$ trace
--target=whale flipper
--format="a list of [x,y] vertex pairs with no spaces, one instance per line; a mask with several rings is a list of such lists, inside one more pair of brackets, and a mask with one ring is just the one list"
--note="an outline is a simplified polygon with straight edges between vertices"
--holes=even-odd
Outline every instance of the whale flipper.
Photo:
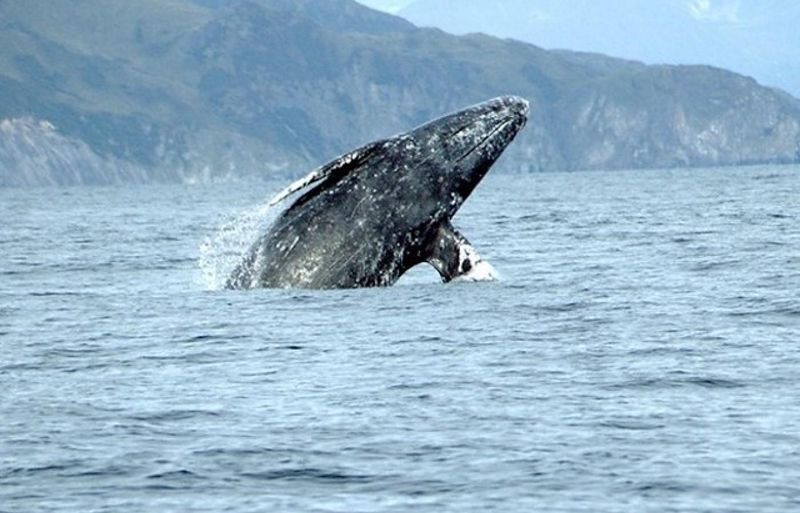
[[493,268],[487,261],[483,260],[467,239],[448,222],[441,225],[431,247],[431,252],[427,260],[439,273],[442,279],[446,283],[456,280],[479,281],[492,281],[497,277]]
[[269,201],[268,206],[274,206],[293,194],[318,182],[325,180],[335,181],[347,174],[351,171],[360,167],[364,162],[382,142],[378,142],[372,143],[345,154],[327,164],[317,168],[304,177],[294,182],[277,194]]

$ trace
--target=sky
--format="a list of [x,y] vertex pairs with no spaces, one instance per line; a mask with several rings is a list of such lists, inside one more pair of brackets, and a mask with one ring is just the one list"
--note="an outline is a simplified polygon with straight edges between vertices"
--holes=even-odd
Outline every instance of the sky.
[[456,34],[479,32],[522,40],[544,47],[594,52],[656,64],[708,64],[732,70],[755,78],[762,84],[781,88],[800,98],[800,17],[800,1],[795,0],[435,0],[360,0],[363,4],[402,16],[421,26],[435,26]]

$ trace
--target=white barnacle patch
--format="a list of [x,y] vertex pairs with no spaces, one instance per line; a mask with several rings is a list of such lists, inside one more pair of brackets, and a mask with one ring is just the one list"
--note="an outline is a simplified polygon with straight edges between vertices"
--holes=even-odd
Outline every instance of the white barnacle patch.
[[301,237],[297,236],[290,242],[285,240],[281,240],[280,242],[276,244],[275,248],[281,253],[289,253],[295,248],[299,241]]
[[[321,267],[320,263],[313,262],[309,262],[304,265],[294,269],[294,270],[291,274],[292,277],[289,283],[311,283]],[[289,287],[284,287],[288,289],[291,285]]]
[[458,275],[453,281],[481,282],[484,281],[495,281],[497,278],[497,272],[489,262],[482,259],[476,250],[470,244],[462,244],[459,248],[459,262]]

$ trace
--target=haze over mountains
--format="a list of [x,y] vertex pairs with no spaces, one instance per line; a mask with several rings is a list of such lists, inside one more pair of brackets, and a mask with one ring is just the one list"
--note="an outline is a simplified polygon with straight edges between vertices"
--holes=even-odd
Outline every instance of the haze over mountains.
[[792,0],[472,0],[363,0],[367,4],[393,12],[421,26],[435,26],[456,34],[478,32],[530,42],[542,47],[594,52],[651,63],[684,64],[709,64],[755,77],[760,83],[781,88],[800,97],[800,2]]
[[532,45],[480,35],[458,37],[432,29],[419,29],[402,19],[368,9],[350,0],[62,0],[0,0],[0,185],[21,185],[218,180],[245,177],[303,175],[310,167],[376,138],[392,135],[447,112],[502,94],[518,94],[533,101],[533,118],[504,163],[505,169],[524,171],[723,165],[761,162],[795,162],[800,160],[800,101],[786,94],[760,86],[752,79],[710,67],[650,66],[596,55],[544,50]]

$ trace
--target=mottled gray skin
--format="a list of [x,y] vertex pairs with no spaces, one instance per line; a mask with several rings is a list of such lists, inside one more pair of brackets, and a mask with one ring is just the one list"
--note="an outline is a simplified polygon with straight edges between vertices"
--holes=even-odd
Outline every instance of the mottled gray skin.
[[410,132],[365,146],[317,170],[326,178],[294,202],[253,246],[244,261],[234,270],[227,284],[229,288],[312,288],[316,289],[388,286],[394,284],[408,269],[422,262],[430,262],[446,282],[470,271],[477,256],[463,236],[452,228],[451,219],[504,150],[526,123],[529,103],[517,97],[501,97],[433,121]]

